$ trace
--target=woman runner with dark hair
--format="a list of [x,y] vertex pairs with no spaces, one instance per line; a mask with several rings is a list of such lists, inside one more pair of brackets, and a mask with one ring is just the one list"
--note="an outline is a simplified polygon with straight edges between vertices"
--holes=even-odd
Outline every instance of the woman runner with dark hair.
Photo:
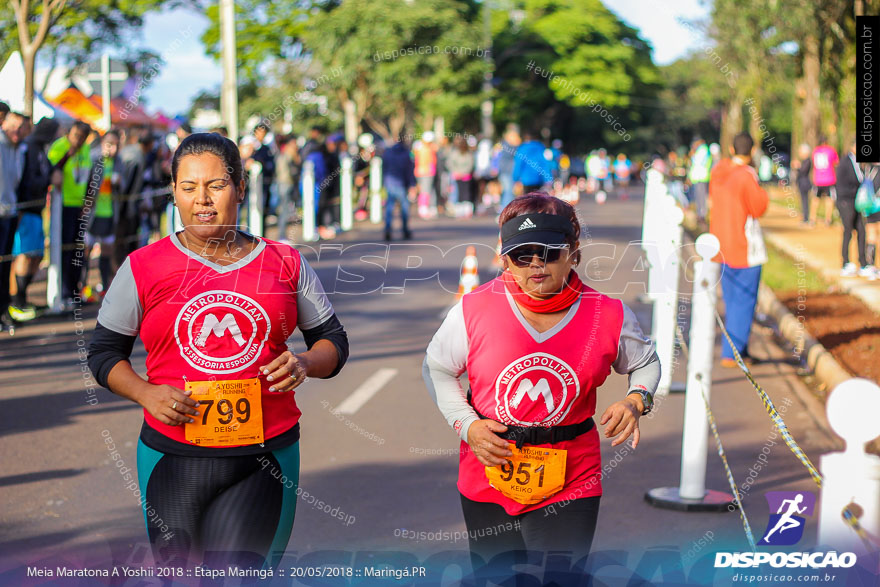
[[[172,160],[172,191],[184,229],[129,255],[117,273],[99,311],[98,322],[89,351],[89,363],[96,381],[145,408],[138,449],[138,494],[143,501],[145,521],[157,563],[164,566],[206,565],[255,567],[276,565],[288,542],[294,518],[299,470],[299,411],[293,393],[308,377],[330,378],[338,373],[348,357],[348,339],[315,273],[294,248],[240,231],[236,220],[246,187],[237,145],[218,134],[192,134],[181,142]],[[128,359],[138,335],[147,349],[146,379],[134,371]],[[302,331],[308,350],[293,354],[286,343],[297,327]]]
[[[427,349],[424,372],[427,385],[445,418],[462,439],[458,487],[476,573],[498,553],[521,550],[570,551],[581,569],[590,550],[602,492],[599,435],[595,425],[596,391],[612,369],[629,375],[628,393],[600,416],[605,437],[615,437],[612,447],[632,437],[633,448],[639,443],[639,417],[651,409],[661,370],[653,344],[644,336],[633,313],[618,300],[607,297],[582,283],[574,267],[580,262],[579,223],[573,206],[541,192],[534,192],[510,202],[499,217],[504,274],[466,295],[448,314]],[[466,371],[471,391],[465,393],[459,379]],[[514,528],[508,531],[487,532],[499,528]]]

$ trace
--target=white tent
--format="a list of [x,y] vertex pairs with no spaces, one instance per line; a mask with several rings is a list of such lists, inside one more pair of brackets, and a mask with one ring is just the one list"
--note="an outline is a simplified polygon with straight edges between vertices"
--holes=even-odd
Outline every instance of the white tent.
[[[0,71],[0,101],[6,102],[13,111],[22,111],[24,107],[25,72],[23,62],[19,51],[14,51]],[[46,102],[35,92],[33,108],[33,120],[38,120],[44,117],[56,118],[56,110]]]

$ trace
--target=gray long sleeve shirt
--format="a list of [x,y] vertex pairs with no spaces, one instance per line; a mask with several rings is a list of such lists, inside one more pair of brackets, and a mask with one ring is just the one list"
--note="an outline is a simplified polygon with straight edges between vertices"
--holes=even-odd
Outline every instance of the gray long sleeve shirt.
[[24,165],[24,153],[20,145],[14,145],[4,132],[0,129],[0,217],[7,217],[14,216],[17,212],[17,197],[16,192],[21,178]]

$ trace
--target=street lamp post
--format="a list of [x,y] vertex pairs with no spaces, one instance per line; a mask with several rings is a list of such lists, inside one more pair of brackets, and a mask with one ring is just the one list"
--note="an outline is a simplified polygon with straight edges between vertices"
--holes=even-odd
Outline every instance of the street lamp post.
[[221,114],[229,133],[229,137],[237,143],[239,138],[236,59],[234,0],[220,0],[221,51],[223,75],[221,98]]
[[493,122],[492,124],[493,104],[491,95],[492,91],[492,58],[491,15],[490,0],[483,0],[483,5],[482,9],[483,13],[484,37],[484,60],[486,61],[487,69],[484,74],[482,89],[484,95],[484,99],[481,105],[481,129],[482,135],[486,138],[491,139],[494,133]]

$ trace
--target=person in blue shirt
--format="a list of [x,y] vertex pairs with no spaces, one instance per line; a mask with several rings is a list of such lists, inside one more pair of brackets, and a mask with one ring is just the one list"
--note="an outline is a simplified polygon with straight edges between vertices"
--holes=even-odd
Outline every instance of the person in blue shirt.
[[409,197],[415,197],[415,189],[416,181],[414,173],[415,166],[408,147],[405,141],[405,133],[401,131],[398,138],[398,142],[386,151],[382,156],[383,183],[387,193],[387,198],[385,208],[385,225],[384,240],[390,241],[392,237],[392,225],[395,203],[399,202],[403,236],[406,241],[412,239],[412,234],[408,227],[409,203]]
[[552,182],[552,157],[549,162],[545,157],[546,146],[539,141],[535,140],[535,135],[526,131],[523,135],[523,143],[516,149],[513,176],[514,181],[520,189],[520,193],[525,194],[539,190],[546,184]]

